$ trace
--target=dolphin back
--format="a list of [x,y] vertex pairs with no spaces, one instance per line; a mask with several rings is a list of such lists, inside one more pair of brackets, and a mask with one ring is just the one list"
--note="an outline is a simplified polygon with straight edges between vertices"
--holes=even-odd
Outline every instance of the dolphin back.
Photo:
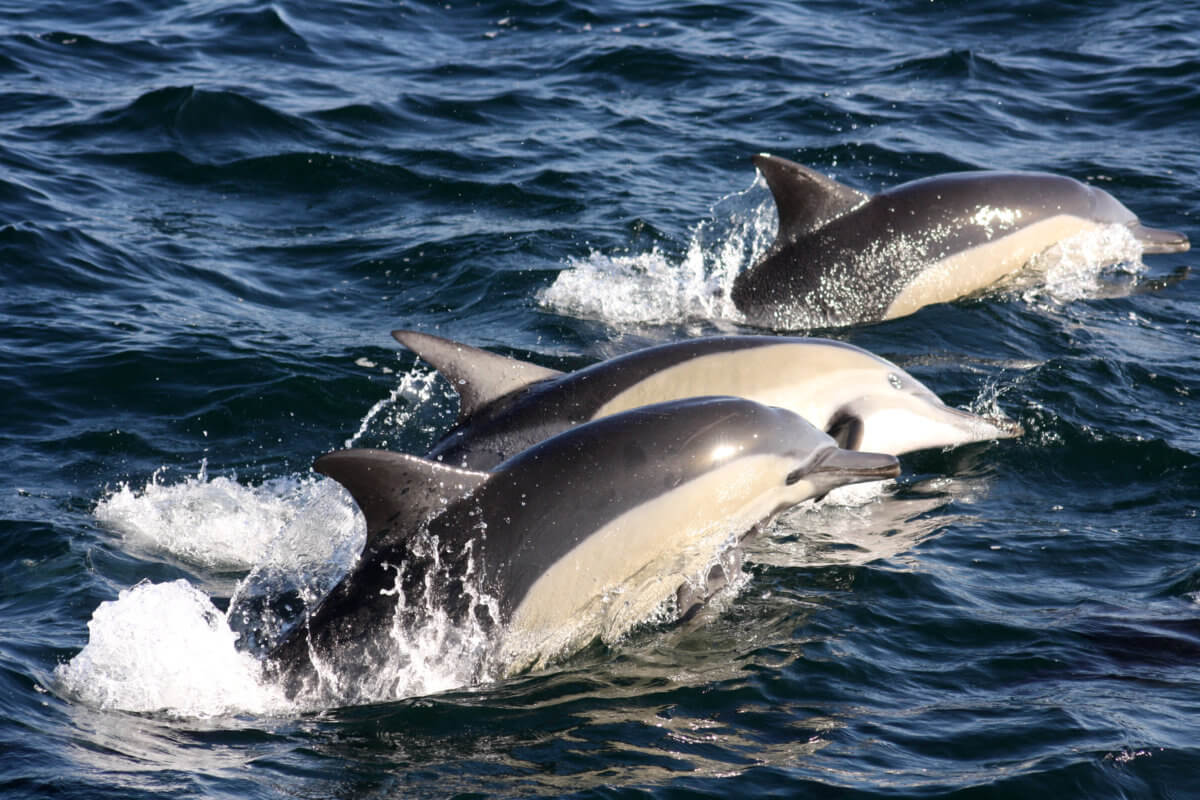
[[986,288],[1028,264],[1033,257],[1062,241],[1110,225],[1126,226],[1147,253],[1181,252],[1189,247],[1186,235],[1142,226],[1132,212],[1104,190],[1064,176],[1045,173],[972,171],[932,176],[895,186],[855,205],[855,191],[788,160],[759,155],[754,160],[767,179],[779,212],[779,233],[775,243],[762,259],[735,279],[731,299],[750,322],[779,330],[846,325],[899,317],[931,303],[951,301]]

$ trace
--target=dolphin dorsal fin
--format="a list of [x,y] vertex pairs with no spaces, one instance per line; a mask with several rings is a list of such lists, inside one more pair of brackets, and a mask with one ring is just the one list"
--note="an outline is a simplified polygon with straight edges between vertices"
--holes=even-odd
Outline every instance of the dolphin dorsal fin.
[[865,203],[870,199],[868,195],[798,163],[767,154],[756,154],[751,160],[762,173],[774,198],[779,217],[778,243],[790,242],[817,230],[836,218]]
[[396,330],[391,333],[395,339],[429,363],[447,379],[460,396],[459,421],[464,420],[495,399],[537,382],[561,376],[561,372],[531,363],[507,357],[427,333],[407,330]]
[[404,537],[416,531],[449,504],[469,495],[490,477],[490,473],[451,467],[410,455],[373,449],[348,449],[328,453],[318,458],[313,465],[314,470],[335,480],[348,490],[366,518],[368,545],[393,530]]

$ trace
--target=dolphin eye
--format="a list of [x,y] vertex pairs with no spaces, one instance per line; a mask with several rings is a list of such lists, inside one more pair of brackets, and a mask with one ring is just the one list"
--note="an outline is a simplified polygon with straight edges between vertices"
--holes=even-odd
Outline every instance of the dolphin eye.
[[799,482],[803,476],[803,470],[798,469],[793,471],[786,476],[785,483],[787,486],[791,486]]

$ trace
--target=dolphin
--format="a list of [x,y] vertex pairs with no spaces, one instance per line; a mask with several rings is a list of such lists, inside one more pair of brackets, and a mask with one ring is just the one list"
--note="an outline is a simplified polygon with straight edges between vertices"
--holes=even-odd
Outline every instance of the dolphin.
[[430,608],[459,624],[470,622],[491,631],[505,671],[515,671],[566,654],[598,637],[614,639],[676,597],[696,598],[686,587],[711,579],[720,555],[781,511],[842,485],[897,476],[900,468],[894,456],[846,450],[792,412],[733,397],[705,397],[644,406],[565,430],[487,471],[468,470],[390,451],[355,449],[332,452],[317,459],[313,468],[344,485],[366,517],[367,541],[352,571],[267,656],[267,670],[291,696],[315,689],[314,675],[327,675],[331,666],[344,685],[359,686],[385,672],[398,613]]
[[456,426],[432,448],[427,456],[457,466],[485,470],[565,428],[642,405],[700,395],[733,395],[789,409],[834,437],[841,447],[900,455],[915,450],[1019,436],[1022,427],[1003,417],[989,419],[947,406],[930,390],[895,364],[852,345],[826,339],[768,336],[716,336],[669,343],[642,349],[567,374],[421,332],[398,330],[391,335],[440,371],[460,394],[460,414]]
[[1024,266],[1032,258],[1065,239],[1113,225],[1126,226],[1147,253],[1178,253],[1189,249],[1189,239],[1181,233],[1142,226],[1133,213],[1105,191],[1067,177],[1045,173],[980,171],[945,174],[909,182],[870,196],[795,162],[761,153],[752,158],[772,192],[779,215],[778,237],[760,262],[736,277],[732,289],[732,302],[751,324],[780,329],[831,327],[897,318],[930,304],[951,301],[987,287]]

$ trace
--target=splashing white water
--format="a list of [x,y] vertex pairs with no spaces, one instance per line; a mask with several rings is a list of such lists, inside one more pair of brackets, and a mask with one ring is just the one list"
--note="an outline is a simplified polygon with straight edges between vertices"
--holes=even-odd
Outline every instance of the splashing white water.
[[[125,536],[134,546],[165,553],[193,565],[210,569],[243,570],[266,567],[294,570],[309,565],[330,563],[343,570],[361,546],[364,533],[356,506],[338,484],[308,474],[280,477],[256,486],[246,486],[223,476],[210,478],[203,463],[197,475],[177,484],[163,485],[159,472],[139,491],[125,483],[100,501],[94,512],[96,519]],[[377,446],[386,447],[388,439],[407,427],[434,396],[436,373],[430,369],[416,369],[403,375],[397,387],[368,411],[355,434],[343,446],[352,448],[368,437]]]
[[58,667],[54,673],[67,695],[100,709],[140,712],[161,712],[184,717],[204,717],[246,712],[264,714],[286,709],[289,705],[280,693],[262,680],[260,661],[236,648],[236,638],[221,614],[204,593],[182,580],[164,584],[143,583],[121,592],[117,600],[100,604],[89,623],[89,644],[69,662]]
[[774,206],[760,178],[749,189],[722,199],[712,210],[711,219],[696,226],[683,258],[677,261],[655,249],[647,253],[631,255],[609,255],[593,252],[583,259],[573,259],[552,285],[538,294],[540,304],[559,313],[602,320],[616,325],[659,324],[695,320],[743,321],[729,296],[736,275],[760,259],[774,241],[777,220]]
[[295,554],[305,554],[310,563],[330,560],[338,538],[328,536],[328,528],[345,529],[350,510],[330,499],[336,495],[336,485],[309,477],[290,476],[269,481],[257,486],[245,486],[222,476],[209,479],[203,466],[198,474],[172,486],[161,484],[158,473],[140,492],[124,485],[100,501],[94,513],[98,520],[122,534],[136,546],[167,553],[187,563],[210,569],[243,570],[259,565],[294,566]]
[[426,444],[430,444],[452,418],[447,419],[449,400],[456,395],[440,382],[437,370],[418,365],[401,376],[400,381],[387,397],[379,401],[367,412],[355,433],[344,442],[344,448],[370,446],[387,449],[391,439],[403,432],[407,436],[417,433],[426,438]]
[[[365,538],[364,519],[347,492],[334,481],[308,474],[286,476],[249,487],[223,476],[209,477],[203,465],[197,475],[166,485],[157,473],[140,491],[125,484],[101,499],[94,512],[98,520],[119,533],[135,548],[163,554],[206,570],[248,571],[233,591],[227,615],[220,612],[205,593],[184,581],[162,584],[141,583],[98,607],[89,625],[89,644],[55,673],[64,693],[96,708],[162,712],[191,717],[249,713],[286,713],[329,705],[329,698],[315,693],[290,702],[262,673],[261,661],[247,651],[247,631],[261,650],[277,637],[282,622],[266,599],[292,592],[298,602],[311,608],[335,585],[357,558]],[[360,703],[446,690],[470,682],[462,666],[470,660],[455,654],[475,646],[476,631],[458,631],[445,620],[412,636],[395,630],[396,670],[353,694]],[[401,377],[398,387],[369,411],[346,447],[368,440],[383,447],[390,437],[423,425],[437,390],[434,371],[417,367]]]
[[1139,275],[1147,269],[1141,259],[1142,247],[1127,226],[1114,224],[1067,238],[1033,258],[1024,270],[1014,279],[1013,287],[1024,301],[1032,303],[1047,299],[1060,304],[1103,295],[1105,291],[1102,279],[1104,275],[1119,272],[1128,275]]
[[[386,659],[353,684],[348,685],[339,666],[346,657],[355,658],[355,654],[335,654],[331,663],[316,659],[317,673],[314,685],[304,692],[299,701],[316,708],[330,703],[357,704],[438,693],[488,679],[494,642],[493,626],[481,622],[477,611],[467,614],[464,620],[454,620],[439,601],[438,585],[450,580],[447,571],[443,569],[437,540],[426,533],[418,533],[408,542],[412,559],[427,559],[429,565],[424,575],[424,590],[411,596],[402,589],[399,568],[396,584],[390,593],[396,597],[396,607],[388,632]],[[485,607],[489,619],[500,619],[499,602],[474,586],[474,560],[469,557],[463,580],[463,590],[469,594],[469,607]]]

